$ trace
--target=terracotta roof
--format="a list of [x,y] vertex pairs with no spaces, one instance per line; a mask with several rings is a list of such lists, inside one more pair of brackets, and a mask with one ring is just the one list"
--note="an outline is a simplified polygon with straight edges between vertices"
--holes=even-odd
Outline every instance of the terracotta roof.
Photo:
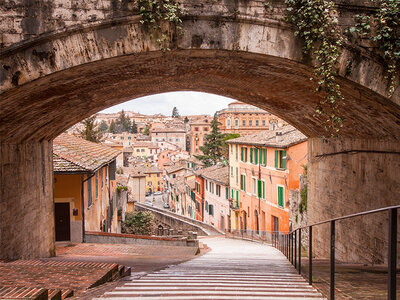
[[122,152],[107,146],[87,141],[83,139],[64,133],[53,140],[53,154],[55,159],[53,163],[55,173],[56,172],[61,172],[94,171],[113,160]]
[[238,138],[226,141],[229,144],[239,144],[259,146],[265,146],[277,148],[286,148],[296,144],[298,144],[307,140],[307,137],[297,129],[290,125],[271,131],[261,131],[254,134],[248,135],[243,136]]
[[153,132],[151,133],[158,132],[156,133],[167,132],[186,132],[185,129],[181,128],[156,128],[150,132]]
[[202,169],[197,172],[196,171],[196,175],[200,176],[206,179],[212,180],[222,184],[222,185],[229,186],[229,168],[228,166],[220,165],[217,165]]
[[145,141],[137,141],[139,142],[134,142],[132,145],[133,148],[140,147],[156,148],[160,148],[157,145],[151,142]]

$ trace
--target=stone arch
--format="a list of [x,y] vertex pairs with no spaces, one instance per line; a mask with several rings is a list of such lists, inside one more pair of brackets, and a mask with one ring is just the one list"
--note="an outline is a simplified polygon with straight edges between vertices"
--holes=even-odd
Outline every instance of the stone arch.
[[[99,18],[81,18],[87,11],[86,2],[79,8],[65,8],[64,12],[77,15],[76,20],[62,24],[51,21],[57,10],[55,1],[48,1],[53,10],[46,11],[31,33],[20,27],[23,37],[32,36],[25,40],[16,38],[14,43],[8,41],[0,51],[0,161],[1,199],[15,214],[4,213],[0,214],[0,232],[7,245],[0,245],[6,258],[49,256],[54,254],[54,237],[51,232],[53,227],[51,140],[67,128],[99,110],[138,97],[161,92],[189,90],[207,92],[231,97],[270,111],[297,127],[310,138],[310,177],[314,180],[310,190],[310,210],[320,219],[394,203],[399,196],[399,180],[391,170],[400,165],[398,140],[400,136],[400,88],[391,99],[386,98],[387,87],[384,64],[367,51],[354,45],[347,45],[338,67],[339,79],[346,102],[343,110],[345,121],[339,137],[324,144],[319,138],[325,134],[322,121],[314,117],[314,108],[320,96],[314,93],[314,87],[309,80],[312,68],[310,58],[302,54],[302,43],[293,36],[293,28],[283,21],[283,1],[274,1],[274,9],[266,13],[263,0],[218,2],[182,0],[186,10],[183,35],[179,36],[169,27],[172,51],[162,52],[139,23],[140,17],[127,8],[105,1],[103,15],[99,14]],[[363,1],[353,0],[339,6],[340,24],[348,24],[355,4],[363,9]],[[353,72],[346,76],[347,60],[353,61]],[[32,247],[26,250],[20,240],[31,243]],[[22,6],[14,8],[29,11],[29,7]],[[347,207],[350,198],[356,206]],[[15,20],[14,24],[27,24],[28,19],[21,23]],[[36,226],[38,215],[43,223]],[[19,183],[18,190],[13,189],[15,182]],[[380,175],[375,174],[374,169],[380,169]],[[316,205],[317,198],[323,209]],[[381,200],[376,204],[377,194]],[[17,238],[13,232],[20,232]],[[26,228],[36,228],[33,232]]]

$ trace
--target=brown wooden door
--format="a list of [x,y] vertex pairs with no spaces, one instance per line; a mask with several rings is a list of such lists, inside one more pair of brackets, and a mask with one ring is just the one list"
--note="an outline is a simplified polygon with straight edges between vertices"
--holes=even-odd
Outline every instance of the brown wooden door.
[[69,203],[55,203],[55,223],[56,241],[70,241],[70,207]]

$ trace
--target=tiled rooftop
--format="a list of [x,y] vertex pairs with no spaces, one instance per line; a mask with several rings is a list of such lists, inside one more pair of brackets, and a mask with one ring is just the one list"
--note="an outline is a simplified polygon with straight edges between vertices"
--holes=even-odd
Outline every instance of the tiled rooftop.
[[55,138],[53,142],[53,164],[55,172],[70,172],[93,171],[110,162],[122,152],[110,147],[95,143],[64,133]]
[[[286,148],[299,143],[306,141],[307,137],[298,130],[290,125],[288,125],[283,127],[276,130],[266,131],[261,131],[254,134],[244,136],[234,139],[226,141],[231,144],[239,144],[259,146],[266,146],[278,148]],[[281,133],[281,135],[277,137],[277,133]]]
[[202,169],[196,172],[196,175],[199,176],[203,177],[203,178],[215,181],[227,186],[229,185],[229,168],[228,166],[220,165],[215,165],[210,167]]

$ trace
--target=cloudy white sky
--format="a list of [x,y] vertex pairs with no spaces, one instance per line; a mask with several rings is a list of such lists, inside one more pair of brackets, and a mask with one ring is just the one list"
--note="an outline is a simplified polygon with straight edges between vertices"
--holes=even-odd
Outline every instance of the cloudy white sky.
[[236,101],[233,99],[212,94],[193,92],[173,92],[171,93],[166,93],[153,95],[139,98],[114,106],[102,111],[106,113],[112,113],[121,111],[121,110],[138,112],[144,114],[150,114],[161,113],[165,115],[171,115],[173,107],[176,106],[180,115],[185,115],[206,114],[213,115],[216,111],[227,107],[228,103]]

